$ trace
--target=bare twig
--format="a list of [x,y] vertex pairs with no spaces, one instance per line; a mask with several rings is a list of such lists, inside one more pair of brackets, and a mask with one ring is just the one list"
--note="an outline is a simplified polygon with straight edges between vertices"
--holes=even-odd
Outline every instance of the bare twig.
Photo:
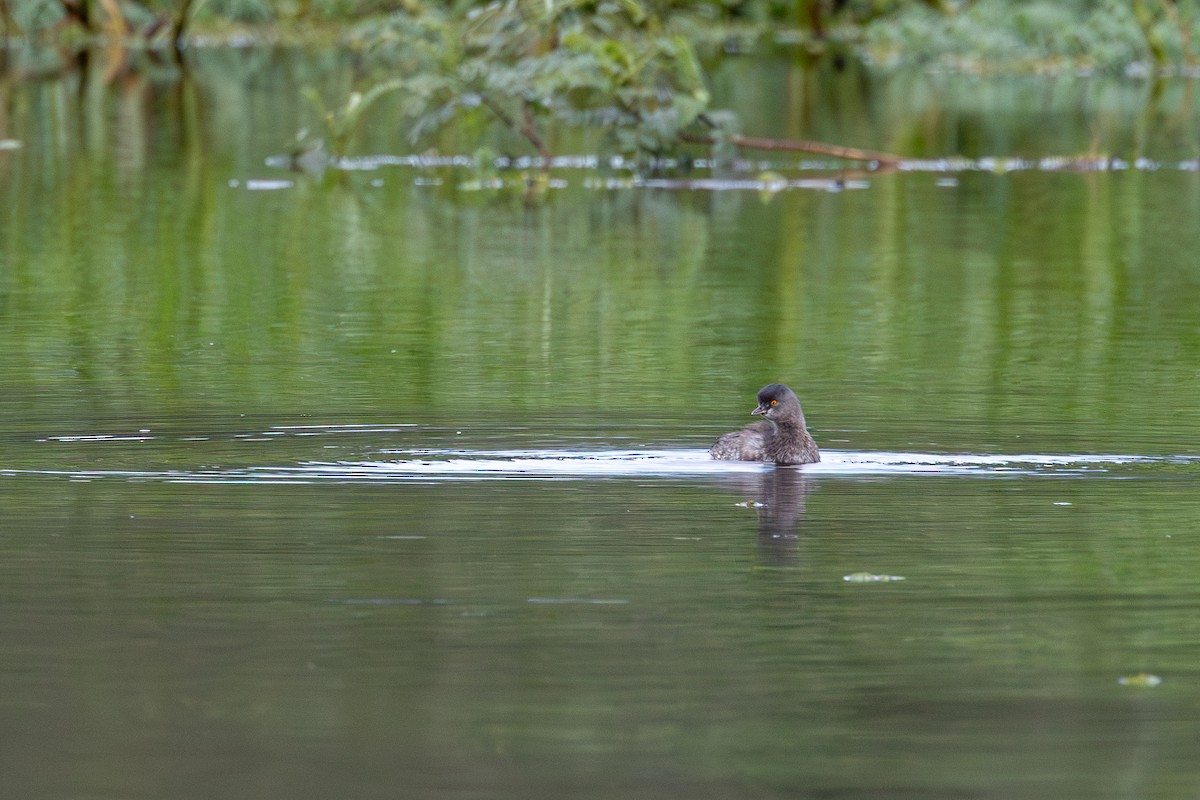
[[550,152],[537,130],[530,106],[528,102],[523,104],[523,122],[519,124],[497,103],[491,98],[486,95],[481,95],[481,102],[507,127],[525,137],[537,151],[542,160],[542,171],[548,171],[550,167]]
[[[737,135],[733,134],[727,137],[729,142],[736,146],[759,150],[805,152],[853,161],[875,162],[883,167],[894,167],[903,160],[899,155],[807,140],[778,139]],[[680,137],[683,141],[700,144],[712,145],[717,141],[714,137],[680,132]]]
[[538,152],[543,162],[543,171],[549,171],[551,158],[549,150],[538,131],[530,102],[526,100],[522,103],[523,117],[523,124],[520,132],[528,139]]

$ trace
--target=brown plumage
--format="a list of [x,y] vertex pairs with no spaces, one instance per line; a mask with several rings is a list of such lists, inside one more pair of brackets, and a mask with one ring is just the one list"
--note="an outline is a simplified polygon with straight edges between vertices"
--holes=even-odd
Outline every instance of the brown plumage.
[[722,435],[709,451],[711,457],[718,460],[771,461],[778,465],[793,465],[819,462],[820,458],[818,447],[807,430],[804,416],[798,397],[784,384],[771,384],[758,391],[758,407],[750,413],[764,416],[764,421],[752,423],[741,430]]

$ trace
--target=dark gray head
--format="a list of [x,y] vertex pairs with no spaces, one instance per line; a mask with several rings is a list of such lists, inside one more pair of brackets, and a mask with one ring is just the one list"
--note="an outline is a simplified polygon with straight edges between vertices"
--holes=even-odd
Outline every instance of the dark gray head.
[[800,426],[804,424],[804,418],[798,398],[786,385],[775,383],[763,387],[758,393],[758,407],[751,412],[754,415],[759,415],[776,422],[798,422]]

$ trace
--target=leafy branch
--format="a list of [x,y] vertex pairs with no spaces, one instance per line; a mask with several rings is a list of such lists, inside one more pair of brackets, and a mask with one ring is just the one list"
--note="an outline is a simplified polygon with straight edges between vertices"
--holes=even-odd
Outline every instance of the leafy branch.
[[338,157],[345,155],[351,139],[361,124],[368,109],[382,97],[403,88],[403,81],[393,80],[374,85],[366,93],[352,92],[340,108],[330,109],[326,106],[319,93],[313,87],[304,87],[302,93],[316,112],[328,138],[328,145]]
[[417,4],[360,33],[358,42],[372,63],[392,77],[333,115],[322,111],[336,151],[343,152],[367,107],[383,93],[397,93],[404,113],[411,119],[410,137],[414,143],[453,123],[481,134],[491,125],[498,125],[524,140],[541,157],[542,169],[548,170],[553,146],[548,133],[563,125],[603,130],[610,149],[626,155],[675,153],[683,144],[721,144],[764,149],[797,149],[887,164],[898,160],[890,155],[820,144],[740,136],[734,114],[712,107],[703,67],[689,39],[675,33],[645,0],[501,0],[460,12],[440,6]]

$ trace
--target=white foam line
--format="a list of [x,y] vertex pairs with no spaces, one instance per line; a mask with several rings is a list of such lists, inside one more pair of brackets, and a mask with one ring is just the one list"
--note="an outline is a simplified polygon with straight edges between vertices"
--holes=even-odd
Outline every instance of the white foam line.
[[364,475],[414,474],[444,476],[471,474],[581,476],[726,473],[731,471],[752,472],[762,470],[764,465],[754,462],[720,462],[711,460],[705,451],[514,451],[479,452],[444,451],[453,458],[389,461],[341,462],[326,463],[314,462],[301,465],[307,471],[320,474],[355,472]]
[[[519,450],[484,451],[444,450],[409,451],[430,457],[393,460],[310,462],[292,465],[165,471],[114,470],[26,470],[0,469],[0,476],[41,475],[83,480],[101,478],[182,483],[374,483],[453,480],[573,480],[610,477],[692,476],[761,473],[775,468],[758,462],[713,461],[704,450]],[[1060,476],[1102,473],[1125,464],[1200,464],[1200,455],[1164,456],[1052,454],[1011,455],[983,454],[945,454],[826,450],[820,463],[793,468],[806,474],[840,476],[899,475]]]
[[[464,474],[547,475],[592,475],[703,474],[760,471],[771,467],[757,462],[713,461],[704,450],[568,451],[500,450],[496,451],[424,450],[413,454],[450,457],[386,461],[310,463],[301,466],[312,474],[415,474],[449,476]],[[1162,461],[1142,456],[1037,454],[1027,455],[945,454],[825,451],[821,462],[800,467],[806,473],[837,474],[905,473],[984,474],[1038,473],[1061,468],[1102,469],[1117,465]]]

